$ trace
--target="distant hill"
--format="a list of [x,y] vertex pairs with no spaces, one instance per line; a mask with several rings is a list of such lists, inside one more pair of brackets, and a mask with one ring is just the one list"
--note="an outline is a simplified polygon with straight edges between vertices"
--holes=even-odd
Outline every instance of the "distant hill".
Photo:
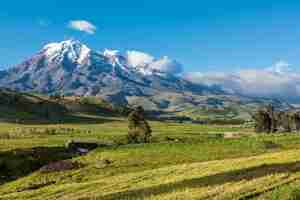
[[79,116],[83,114],[107,117],[105,116],[116,116],[121,114],[117,109],[107,102],[99,98],[93,97],[79,97],[73,96],[67,97],[53,96],[49,96],[31,93],[20,93],[9,89],[5,89],[1,88],[0,91],[0,121],[11,121],[19,123],[25,122],[36,121],[46,122],[50,121],[57,122],[64,122],[80,120],[88,120],[88,118]]

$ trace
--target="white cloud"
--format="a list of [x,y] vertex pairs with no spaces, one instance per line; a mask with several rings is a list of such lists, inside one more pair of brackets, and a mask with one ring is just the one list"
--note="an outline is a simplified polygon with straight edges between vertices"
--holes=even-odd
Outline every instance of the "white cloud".
[[182,65],[176,61],[174,60],[169,59],[169,58],[165,56],[161,59],[157,60],[153,62],[149,65],[149,68],[156,70],[160,72],[174,74],[178,74],[182,72],[183,70]]
[[246,69],[233,73],[189,73],[184,76],[188,79],[193,82],[209,85],[219,85],[225,90],[232,93],[236,93],[253,96],[270,97],[274,97],[287,100],[300,100],[300,73],[291,70],[288,63],[283,61],[279,61],[272,66],[264,69]]
[[146,53],[141,52],[137,51],[127,51],[127,56],[128,64],[134,67],[143,66],[147,65],[153,62],[154,58],[154,57]]
[[69,22],[68,27],[72,29],[88,33],[89,34],[95,34],[95,33],[97,29],[97,27],[90,22],[85,20],[73,20]]
[[290,67],[291,65],[287,62],[283,60],[279,60],[279,61],[275,63],[272,67],[268,68],[268,70],[278,73],[285,73],[291,71]]
[[126,55],[125,56],[129,65],[136,68],[139,68],[151,71],[155,71],[163,73],[172,74],[178,74],[182,72],[182,65],[176,61],[169,58],[165,56],[160,59],[157,59],[153,56],[149,54],[143,52],[135,51],[127,51]]

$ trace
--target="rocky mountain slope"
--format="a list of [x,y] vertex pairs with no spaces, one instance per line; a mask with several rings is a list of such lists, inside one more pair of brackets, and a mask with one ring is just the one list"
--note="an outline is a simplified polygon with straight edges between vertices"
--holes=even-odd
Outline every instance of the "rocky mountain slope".
[[[106,50],[102,53],[89,49],[86,45],[74,40],[70,40],[57,43],[52,43],[47,45],[39,52],[31,58],[1,74],[0,85],[23,91],[33,91],[50,94],[59,92],[60,93],[76,95],[97,95],[105,97],[114,101],[127,102],[126,97],[135,96],[152,96],[162,92],[172,92],[177,93],[188,92],[192,92],[196,94],[221,93],[219,89],[196,85],[170,74],[159,71],[155,68],[155,63],[143,63],[143,65],[137,65],[130,63],[128,57],[112,50]],[[176,62],[164,57],[156,62],[169,62],[169,64]]]
[[[167,57],[164,57],[160,59],[150,58],[141,52],[132,51],[122,54],[114,50],[106,50],[103,52],[93,50],[76,40],[69,40],[56,43],[52,43],[45,46],[36,54],[29,59],[20,64],[5,71],[0,72],[0,86],[24,92],[37,92],[47,94],[54,94],[94,96],[99,96],[104,99],[117,104],[141,105],[150,110],[162,110],[165,112],[175,112],[179,113],[188,110],[185,114],[190,113],[199,113],[199,108],[203,116],[202,110],[210,111],[210,109],[220,109],[226,110],[226,107],[234,107],[233,113],[238,113],[242,110],[239,105],[248,105],[245,107],[261,104],[264,100],[227,94],[216,86],[208,86],[189,82],[176,74],[181,66],[178,62]],[[133,59],[133,55],[138,55],[138,59]]]

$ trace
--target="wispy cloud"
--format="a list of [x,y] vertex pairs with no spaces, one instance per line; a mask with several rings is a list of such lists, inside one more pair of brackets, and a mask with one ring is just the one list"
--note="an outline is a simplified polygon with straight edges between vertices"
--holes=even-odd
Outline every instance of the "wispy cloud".
[[193,82],[208,85],[216,85],[220,86],[225,90],[232,93],[237,93],[251,96],[272,97],[278,98],[286,100],[300,100],[300,73],[292,70],[290,64],[282,60],[269,67],[262,69],[258,69],[252,68],[245,69],[232,73],[186,73],[185,78]]
[[83,32],[90,34],[95,34],[95,33],[97,29],[97,27],[95,25],[88,21],[84,20],[73,20],[68,23],[68,27],[75,30]]

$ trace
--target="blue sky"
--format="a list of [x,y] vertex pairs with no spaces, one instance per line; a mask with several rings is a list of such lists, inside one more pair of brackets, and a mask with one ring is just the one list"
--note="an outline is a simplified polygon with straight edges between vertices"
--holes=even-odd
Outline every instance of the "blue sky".
[[[221,71],[226,72],[246,68],[264,68],[270,66],[278,60],[283,60],[291,64],[294,68],[300,64],[300,1],[254,0],[249,1],[219,0],[188,0],[184,1],[158,0],[117,0],[113,1],[69,0],[47,0],[41,1],[29,0],[25,1],[15,0],[1,2],[0,13],[0,23],[1,27],[0,34],[1,41],[0,50],[0,68],[16,64],[38,51],[44,44],[71,38],[77,38],[92,48],[101,50],[105,48],[110,48],[124,50],[137,50],[146,52],[158,57],[166,55],[177,60],[183,64],[186,71]],[[73,20],[85,20],[92,23],[97,28],[93,34],[71,29],[69,23]]]

